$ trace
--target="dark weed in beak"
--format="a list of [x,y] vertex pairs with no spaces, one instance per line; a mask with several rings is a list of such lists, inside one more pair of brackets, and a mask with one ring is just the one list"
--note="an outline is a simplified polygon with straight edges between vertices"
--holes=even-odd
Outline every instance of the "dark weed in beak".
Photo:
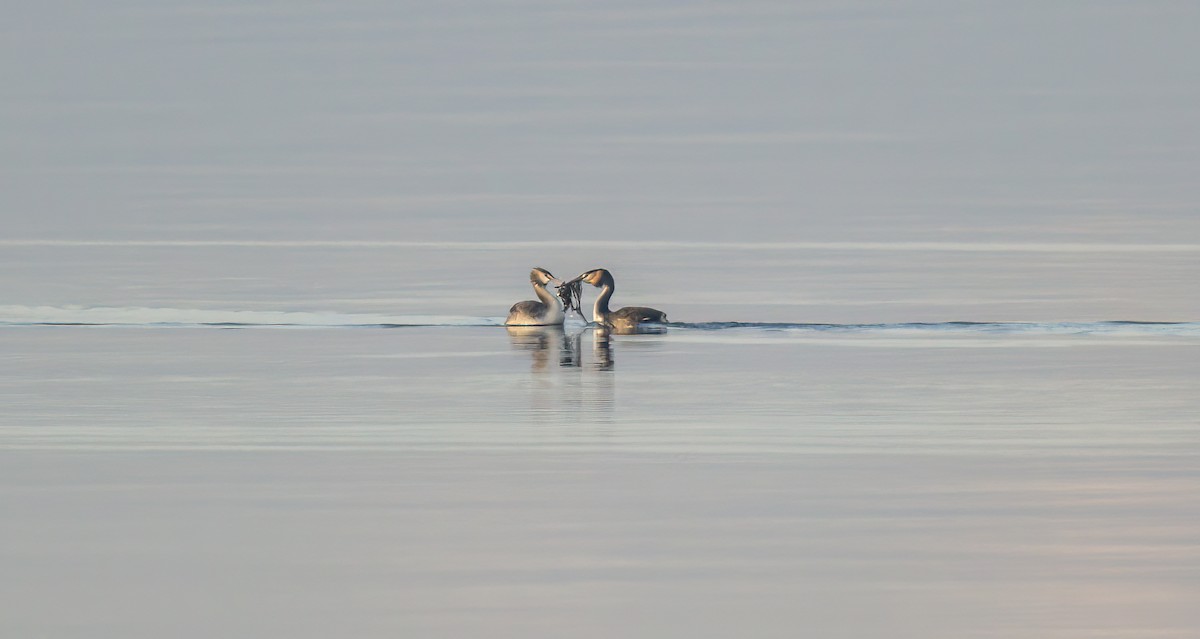
[[568,312],[572,310],[582,313],[581,308],[581,288],[582,282],[577,279],[562,284],[557,287],[557,292],[560,299]]

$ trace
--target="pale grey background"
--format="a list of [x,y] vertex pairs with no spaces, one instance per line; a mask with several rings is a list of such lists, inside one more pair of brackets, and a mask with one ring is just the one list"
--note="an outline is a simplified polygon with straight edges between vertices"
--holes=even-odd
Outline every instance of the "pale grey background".
[[[1200,6],[1192,2],[145,2],[0,2],[0,635],[19,637],[585,637],[1192,638],[1200,627],[1198,362]],[[893,323],[1002,320],[1023,326],[848,329],[687,329],[603,341],[592,331],[520,337],[486,325],[529,294],[526,273],[536,264],[563,276],[605,265],[620,283],[615,303],[657,305],[678,321]],[[1187,321],[1186,326],[1110,326],[1102,320]],[[206,322],[242,322],[253,329],[194,328]],[[419,320],[436,328],[363,328]]]
[[17,238],[543,240],[569,236],[607,239],[838,240],[1200,241],[1196,212],[1200,95],[1200,7],[1190,2],[478,2],[5,2],[0,97],[4,235]]

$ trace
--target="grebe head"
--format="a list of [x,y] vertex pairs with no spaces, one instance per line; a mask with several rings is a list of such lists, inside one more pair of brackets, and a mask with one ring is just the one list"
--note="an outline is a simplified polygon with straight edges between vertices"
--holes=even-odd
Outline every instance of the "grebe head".
[[605,269],[594,269],[586,272],[573,279],[572,282],[580,281],[591,285],[595,287],[600,287],[607,283],[611,284],[613,281],[612,275]]
[[545,286],[549,284],[553,284],[557,286],[563,282],[551,274],[548,270],[538,267],[534,267],[530,273],[530,280],[533,285],[538,286]]

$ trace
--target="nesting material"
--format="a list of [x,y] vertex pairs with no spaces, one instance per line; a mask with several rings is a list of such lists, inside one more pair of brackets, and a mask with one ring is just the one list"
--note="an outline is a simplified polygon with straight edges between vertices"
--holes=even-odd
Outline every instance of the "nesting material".
[[563,283],[557,287],[557,293],[567,312],[574,311],[582,313],[581,306],[581,299],[582,295],[581,291],[582,281],[572,281]]

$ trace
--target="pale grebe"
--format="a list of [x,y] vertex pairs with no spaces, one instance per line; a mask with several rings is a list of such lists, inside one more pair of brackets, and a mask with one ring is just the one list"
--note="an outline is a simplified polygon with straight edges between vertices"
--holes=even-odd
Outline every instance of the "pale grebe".
[[511,326],[535,326],[563,324],[565,317],[564,307],[561,299],[546,289],[548,285],[561,285],[562,281],[556,278],[547,270],[534,267],[530,273],[530,280],[536,295],[540,301],[529,300],[516,303],[511,308],[505,324]]
[[615,282],[610,272],[605,269],[593,269],[582,274],[568,283],[580,281],[602,289],[594,303],[593,314],[593,322],[620,331],[634,329],[645,323],[667,323],[667,317],[664,312],[649,307],[624,307],[615,311],[609,310],[609,300],[615,290]]

